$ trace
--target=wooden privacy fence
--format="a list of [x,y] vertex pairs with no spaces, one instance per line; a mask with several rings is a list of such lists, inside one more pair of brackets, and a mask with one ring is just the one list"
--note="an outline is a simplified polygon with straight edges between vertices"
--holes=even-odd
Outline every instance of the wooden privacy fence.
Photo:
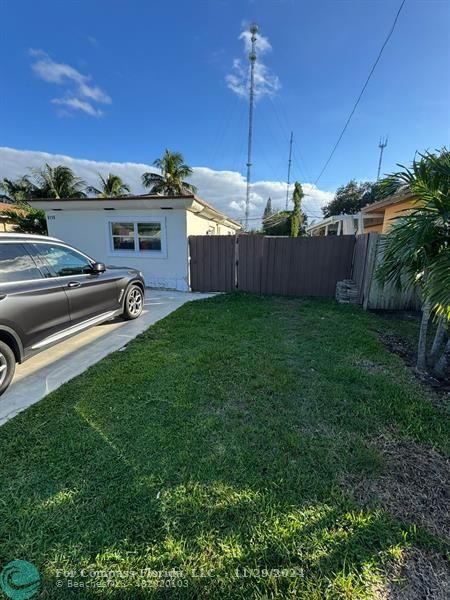
[[381,285],[375,276],[376,271],[382,260],[384,251],[382,242],[383,236],[377,233],[356,236],[354,257],[352,273],[352,278],[357,285],[359,292],[359,302],[365,309],[378,310],[421,310],[419,291],[415,288],[409,288],[403,291],[392,284]]
[[193,291],[229,291],[237,289],[258,294],[274,294],[292,296],[334,297],[337,281],[351,277],[355,240],[353,236],[302,237],[296,238],[249,235],[238,236],[193,236],[189,237],[191,287]]
[[286,237],[240,236],[238,240],[238,256],[237,281],[239,290],[263,294],[273,294],[291,296],[303,296],[334,297],[337,281],[350,277],[354,244],[354,236],[307,237],[291,238]]
[[378,232],[360,235],[288,238],[253,235],[227,236],[190,236],[189,241],[191,290],[204,292],[240,290],[260,294],[273,294],[291,296],[334,297],[337,281],[351,278],[356,284],[358,292],[357,300],[365,309],[420,310],[419,296],[416,290],[400,291],[391,285],[382,286],[376,281],[375,273],[384,253]]
[[190,283],[192,291],[200,291],[204,292],[213,291],[218,291],[222,292],[236,290],[236,243],[238,238],[232,235],[222,236],[212,236],[202,235],[202,236],[189,236],[190,270]]

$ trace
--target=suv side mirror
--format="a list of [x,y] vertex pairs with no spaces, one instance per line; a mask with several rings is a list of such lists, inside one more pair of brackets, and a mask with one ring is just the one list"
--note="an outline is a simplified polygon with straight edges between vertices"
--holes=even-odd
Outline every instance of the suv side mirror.
[[105,264],[100,262],[96,262],[92,264],[92,271],[95,273],[100,273],[105,272],[106,268]]

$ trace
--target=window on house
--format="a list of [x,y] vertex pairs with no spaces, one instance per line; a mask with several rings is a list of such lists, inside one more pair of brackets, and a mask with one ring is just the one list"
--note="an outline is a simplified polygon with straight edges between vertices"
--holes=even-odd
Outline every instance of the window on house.
[[111,249],[113,253],[127,252],[142,253],[151,253],[160,254],[164,251],[163,244],[163,227],[164,219],[152,221],[133,221],[127,220],[110,222]]
[[137,227],[139,242],[139,249],[142,251],[150,250],[157,251],[161,251],[161,224],[158,222],[149,222],[147,223],[137,223]]
[[134,229],[134,223],[128,223],[116,222],[111,224],[111,229],[113,246],[113,250],[135,250]]

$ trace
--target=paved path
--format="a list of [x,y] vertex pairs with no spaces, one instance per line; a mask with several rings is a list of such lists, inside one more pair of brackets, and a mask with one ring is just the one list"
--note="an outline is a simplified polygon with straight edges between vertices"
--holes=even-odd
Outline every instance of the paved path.
[[15,377],[9,389],[0,399],[0,426],[28,407],[35,403],[67,381],[78,375],[107,355],[121,348],[151,325],[169,314],[187,302],[208,297],[213,294],[189,293],[171,291],[147,290],[144,311],[139,319],[132,321],[124,321],[119,318],[92,328],[35,356],[17,367]]

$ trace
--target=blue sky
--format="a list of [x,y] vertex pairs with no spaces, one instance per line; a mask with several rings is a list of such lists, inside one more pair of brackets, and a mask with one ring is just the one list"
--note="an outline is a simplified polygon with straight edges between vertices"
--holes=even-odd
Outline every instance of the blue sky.
[[[2,31],[0,38],[1,95],[0,108],[0,146],[22,150],[43,151],[92,161],[150,163],[167,147],[182,151],[190,165],[245,174],[247,114],[247,101],[230,88],[230,75],[239,76],[236,59],[246,66],[244,40],[238,38],[250,21],[257,20],[263,40],[261,58],[270,90],[256,102],[253,181],[283,181],[286,176],[289,131],[295,131],[293,178],[310,183],[317,177],[342,127],[392,23],[401,0],[254,0],[214,0],[157,2],[106,0],[0,0]],[[395,31],[337,153],[319,183],[319,189],[331,191],[351,178],[363,180],[376,178],[379,137],[389,134],[383,170],[390,171],[397,162],[409,162],[416,151],[448,145],[450,134],[450,2],[446,0],[407,0]]]

